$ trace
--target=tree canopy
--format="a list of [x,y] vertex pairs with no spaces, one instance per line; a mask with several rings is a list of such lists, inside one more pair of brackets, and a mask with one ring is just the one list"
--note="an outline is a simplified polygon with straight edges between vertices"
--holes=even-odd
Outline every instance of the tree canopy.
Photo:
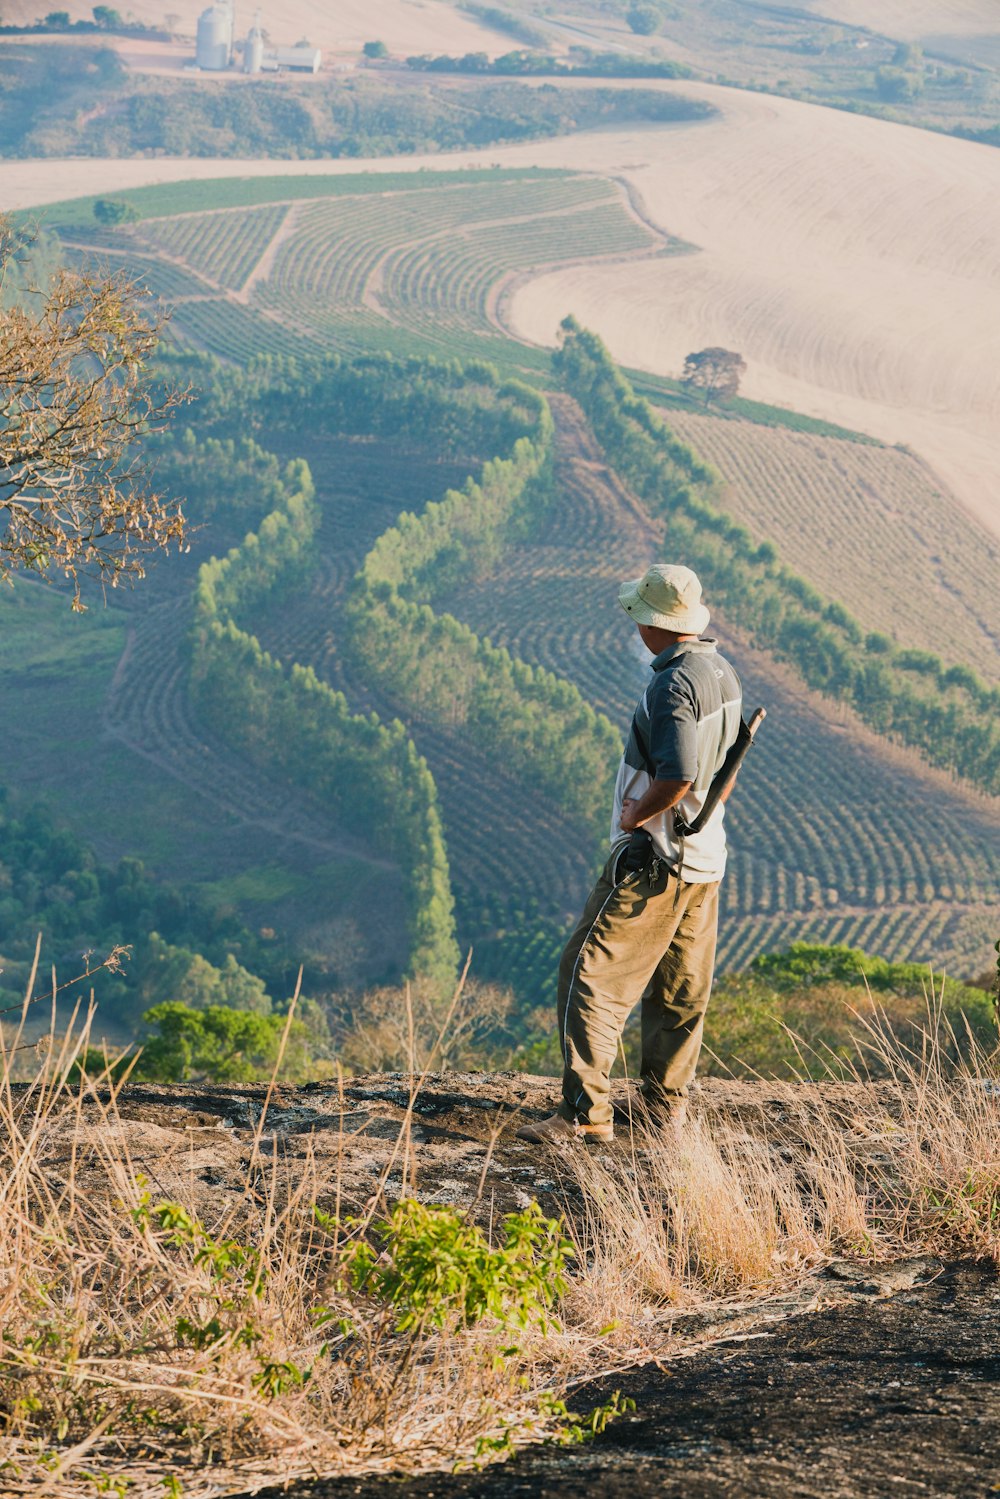
[[715,345],[689,354],[685,360],[682,382],[692,391],[697,390],[703,392],[705,404],[714,399],[727,399],[737,394],[741,378],[747,368],[745,359],[738,353]]
[[[180,502],[156,492],[142,452],[142,438],[163,428],[184,394],[158,388],[149,369],[163,324],[145,288],[124,274],[103,275],[59,269],[47,282],[0,310],[0,580],[24,570],[51,580],[61,574],[73,582],[73,607],[82,608],[81,583],[88,576],[109,587],[143,577],[149,557],[184,543],[185,525]],[[0,278],[10,265],[30,259],[31,237],[0,219]]]

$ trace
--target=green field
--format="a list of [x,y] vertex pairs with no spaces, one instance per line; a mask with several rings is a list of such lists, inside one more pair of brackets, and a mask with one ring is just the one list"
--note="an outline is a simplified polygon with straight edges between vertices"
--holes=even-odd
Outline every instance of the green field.
[[[178,346],[244,362],[255,353],[383,350],[405,355],[431,351],[464,357],[513,357],[502,326],[503,293],[518,276],[549,265],[673,252],[679,248],[633,216],[620,189],[606,179],[562,172],[471,171],[235,181],[145,189],[128,197],[142,217],[137,226],[112,232],[93,229],[92,199],[54,207],[47,216],[69,243],[90,248],[112,265],[130,267],[172,310],[170,336]],[[540,351],[517,349],[517,363],[538,370],[547,357]]]

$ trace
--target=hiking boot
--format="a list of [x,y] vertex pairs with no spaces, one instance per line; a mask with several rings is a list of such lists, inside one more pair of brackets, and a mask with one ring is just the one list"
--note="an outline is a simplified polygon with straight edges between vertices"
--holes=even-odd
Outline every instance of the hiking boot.
[[650,1099],[640,1093],[631,1101],[631,1121],[628,1106],[624,1104],[615,1106],[614,1113],[616,1123],[638,1127],[666,1134],[681,1135],[687,1119],[688,1108],[686,1099]]
[[613,1123],[594,1125],[567,1120],[558,1112],[535,1124],[523,1125],[516,1133],[516,1138],[536,1144],[560,1145],[612,1141],[614,1137]]

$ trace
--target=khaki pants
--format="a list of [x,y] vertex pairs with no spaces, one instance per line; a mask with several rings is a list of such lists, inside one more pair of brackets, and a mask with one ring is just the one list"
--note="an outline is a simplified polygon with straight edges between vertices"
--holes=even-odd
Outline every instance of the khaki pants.
[[559,968],[558,1015],[564,1064],[563,1097],[559,1113],[583,1123],[602,1124],[612,1121],[609,1080],[624,1025],[635,1004],[641,1000],[642,1090],[649,1099],[663,1102],[684,1097],[695,1072],[712,981],[716,943],[719,882],[691,883],[679,880],[660,861],[616,881],[615,868],[621,857],[609,859],[589,898],[580,921],[563,954]]

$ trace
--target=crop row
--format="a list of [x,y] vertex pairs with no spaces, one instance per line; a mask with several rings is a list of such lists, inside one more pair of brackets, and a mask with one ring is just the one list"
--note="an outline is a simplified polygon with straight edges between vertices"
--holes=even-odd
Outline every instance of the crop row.
[[288,209],[282,205],[272,205],[255,209],[186,215],[173,218],[145,220],[135,235],[154,250],[160,250],[202,273],[219,285],[234,290],[240,290],[284,221]]
[[817,914],[790,912],[764,917],[726,919],[721,925],[717,967],[719,972],[742,972],[759,952],[781,951],[798,940],[827,945],[852,945],[874,954],[911,955],[914,960],[928,962],[928,990],[931,975],[955,977],[982,971],[984,955],[990,952],[992,928],[992,906],[964,907],[938,902],[886,911],[873,911],[862,916],[832,912]]
[[609,192],[607,183],[592,179],[579,179],[558,183],[528,183],[391,193],[378,198],[367,197],[315,204],[298,210],[293,235],[279,248],[268,284],[259,293],[272,302],[286,295],[305,295],[328,304],[351,306],[361,303],[369,277],[383,255],[393,248],[453,230],[457,233],[478,222],[527,218],[605,201]]
[[825,599],[808,581],[780,562],[772,544],[759,544],[713,502],[717,475],[634,392],[597,337],[568,318],[563,324],[564,339],[553,360],[569,389],[579,396],[612,463],[653,512],[669,522],[672,539],[756,644],[787,664],[805,685],[853,709],[871,729],[917,749],[929,762],[961,775],[981,791],[1000,790],[1000,689],[992,689],[967,667],[952,665],[928,652],[896,649],[886,636],[864,630],[839,601]]
[[380,300],[393,317],[403,321],[444,319],[456,325],[489,326],[489,294],[507,274],[556,263],[648,248],[652,242],[647,232],[614,202],[573,214],[540,217],[530,223],[498,225],[467,233],[445,244],[435,240],[403,248],[385,262]]
[[241,304],[223,297],[177,304],[169,326],[179,342],[206,351],[227,362],[245,363],[255,355],[266,353],[293,355],[319,351],[319,345],[308,336],[277,321],[254,314]]
[[[118,254],[99,257],[99,264],[111,272],[121,270],[143,285],[155,296],[169,303],[184,298],[213,296],[214,289],[194,272],[154,256],[134,253],[130,249],[127,255]],[[85,252],[68,251],[66,257],[69,264],[85,264],[92,269],[95,259]]]
[[1000,544],[968,519],[915,457],[897,449],[863,445],[671,410],[669,423],[719,469],[728,485],[724,498],[726,509],[749,527],[755,539],[774,542],[793,567],[807,574],[813,584],[848,607],[864,627],[928,650],[941,651],[943,620],[947,619],[947,654],[985,676],[996,678],[996,642],[1000,635],[1000,598],[993,583],[1000,567]]

